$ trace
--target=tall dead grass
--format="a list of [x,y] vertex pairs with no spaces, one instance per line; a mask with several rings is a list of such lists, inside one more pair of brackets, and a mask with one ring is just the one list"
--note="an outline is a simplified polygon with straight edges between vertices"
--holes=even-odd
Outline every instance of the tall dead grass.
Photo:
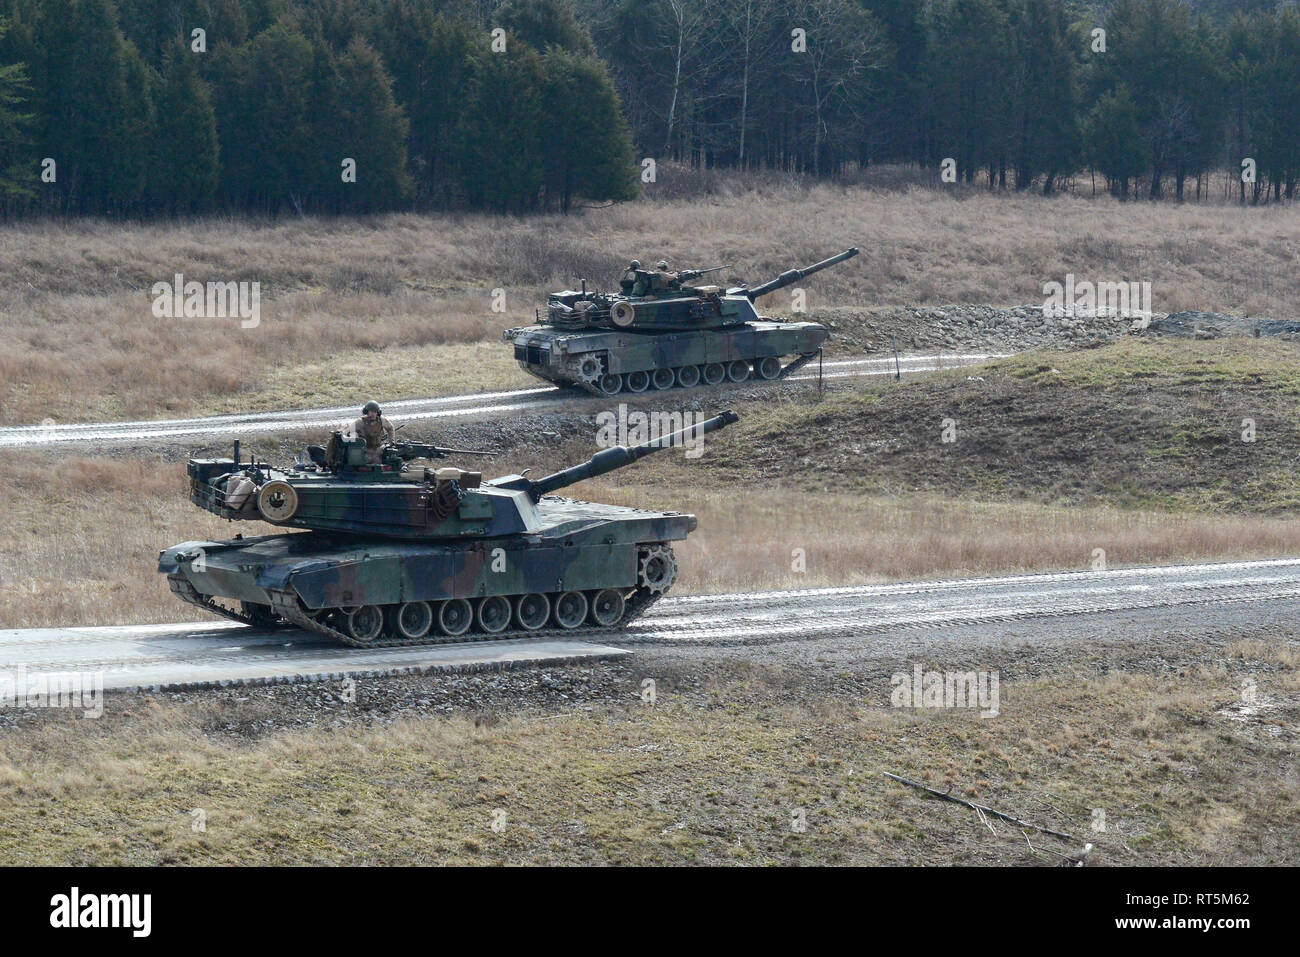
[[787,589],[1034,572],[1091,570],[1099,559],[1108,567],[1287,556],[1300,550],[1300,529],[1289,519],[1225,517],[1098,508],[1067,508],[1032,504],[959,501],[924,495],[889,497],[797,492],[788,489],[730,490],[611,486],[580,490],[593,498],[632,506],[692,512],[699,517],[699,530],[675,547],[681,573],[676,593],[716,593],[740,590]]

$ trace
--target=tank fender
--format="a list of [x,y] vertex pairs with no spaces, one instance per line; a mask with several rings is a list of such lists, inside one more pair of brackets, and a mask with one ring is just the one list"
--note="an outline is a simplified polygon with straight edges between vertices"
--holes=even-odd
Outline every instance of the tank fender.
[[179,574],[185,566],[195,560],[199,555],[211,553],[221,548],[224,543],[208,541],[188,541],[160,551],[159,556],[158,572],[166,574]]
[[335,567],[336,563],[320,560],[310,560],[291,564],[283,563],[271,563],[261,569],[255,580],[255,584],[261,588],[279,591],[286,591],[292,578],[298,575],[307,575]]

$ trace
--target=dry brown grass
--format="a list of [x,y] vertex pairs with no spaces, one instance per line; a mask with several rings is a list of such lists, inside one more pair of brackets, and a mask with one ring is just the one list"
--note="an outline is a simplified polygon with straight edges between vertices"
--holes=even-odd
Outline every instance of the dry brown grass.
[[[0,231],[0,337],[0,422],[11,423],[178,414],[259,399],[268,376],[288,384],[321,358],[374,349],[376,365],[412,365],[408,347],[497,340],[500,328],[529,321],[548,289],[575,285],[579,277],[610,286],[626,259],[665,256],[680,263],[732,263],[725,279],[761,279],[853,244],[862,247],[862,257],[807,282],[810,307],[965,302],[1012,304],[1042,301],[1042,283],[1071,271],[1081,278],[1152,282],[1155,310],[1204,308],[1294,317],[1293,278],[1300,249],[1299,208],[1131,203],[1070,197],[990,196],[977,190],[946,193],[915,186],[903,192],[852,186],[808,186],[778,179],[725,181],[709,196],[646,200],[576,215],[514,219],[477,215],[397,215],[358,220],[301,219],[276,222],[211,219],[178,224],[24,223]],[[151,316],[149,288],[178,272],[197,280],[256,280],[262,283],[262,323],[247,331],[232,320],[166,320]],[[364,377],[337,387],[329,401],[350,401],[368,388]],[[490,311],[491,289],[506,289],[506,313]],[[285,405],[301,404],[292,387],[273,393]],[[671,169],[661,179],[662,195],[673,194]],[[766,303],[776,313],[789,303],[778,295]]]
[[[1024,503],[992,503],[919,495],[892,497],[818,493],[805,495],[785,489],[742,491],[624,486],[578,490],[600,501],[697,513],[700,529],[675,547],[682,575],[675,593],[703,593],[832,586],[906,580],[1092,569],[1094,549],[1103,549],[1108,567],[1286,556],[1300,552],[1300,529],[1290,519],[1258,519],[1099,508],[1056,507]],[[794,571],[795,549],[803,550],[807,571]]]
[[[889,707],[888,666],[855,701],[805,691],[791,702],[788,673],[737,666],[693,696],[665,685],[653,708],[624,693],[621,700],[540,716],[534,710],[493,721],[419,716],[382,724],[288,731],[236,742],[217,740],[205,730],[254,720],[273,702],[196,697],[181,705],[132,695],[112,698],[98,722],[50,712],[6,734],[0,754],[0,854],[11,864],[206,864],[651,863],[1049,864],[1094,843],[1093,864],[1294,864],[1298,821],[1292,806],[1296,675],[1292,665],[1262,675],[1259,690],[1277,705],[1258,727],[1239,726],[1215,713],[1239,697],[1240,680],[1225,668],[1188,668],[1186,674],[1086,676],[1066,673],[1001,683],[999,717],[985,721],[964,710],[916,711]],[[880,772],[902,773],[1077,836],[1073,843],[1022,831],[893,783]],[[1096,807],[1105,811],[1105,830],[1092,831]],[[807,829],[791,829],[792,812],[801,810]],[[202,833],[192,828],[196,808],[206,816]]]

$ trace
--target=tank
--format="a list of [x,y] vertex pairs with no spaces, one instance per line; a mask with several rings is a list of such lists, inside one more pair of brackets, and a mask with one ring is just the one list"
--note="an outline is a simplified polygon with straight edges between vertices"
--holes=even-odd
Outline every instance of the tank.
[[622,278],[618,293],[590,292],[586,287],[554,293],[549,298],[545,315],[537,313],[537,324],[505,330],[504,339],[513,344],[516,360],[526,372],[561,386],[577,386],[599,396],[751,379],[771,380],[786,377],[817,355],[829,331],[820,323],[760,317],[754,305],[759,298],[859,254],[856,247],[802,269],[792,269],[759,286],[720,287],[697,281],[729,266],[669,271],[666,263],[651,271],[634,261]]
[[364,440],[335,433],[328,448],[309,448],[309,459],[283,470],[258,461],[242,462],[237,442],[231,458],[189,460],[189,493],[193,504],[231,521],[256,521],[298,531],[218,541],[189,541],[161,551],[158,568],[178,598],[223,617],[255,626],[295,625],[347,645],[365,647],[472,638],[524,637],[620,628],[645,611],[672,586],[678,569],[671,545],[696,529],[696,516],[570,500],[553,494],[575,483],[631,464],[644,456],[738,421],[729,410],[692,427],[638,446],[605,448],[586,462],[534,480],[521,473],[484,480],[481,472],[429,464],[455,451],[418,443],[396,443],[385,448],[380,463],[366,463]]

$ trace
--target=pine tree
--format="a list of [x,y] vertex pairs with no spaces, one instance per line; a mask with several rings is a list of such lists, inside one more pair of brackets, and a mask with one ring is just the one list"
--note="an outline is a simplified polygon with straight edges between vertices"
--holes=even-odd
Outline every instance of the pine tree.
[[340,181],[340,161],[345,156],[356,162],[356,183],[342,184],[343,208],[364,210],[392,208],[411,196],[412,186],[406,167],[407,120],[394,99],[391,82],[379,57],[372,48],[356,36],[338,59],[339,92],[338,97],[340,137],[327,147],[336,180]]
[[934,118],[938,155],[955,159],[960,176],[970,183],[979,168],[989,169],[989,186],[996,185],[999,172],[1010,159],[1013,124],[1011,61],[1007,54],[1013,47],[1011,29],[1005,14],[993,0],[954,0],[949,7],[939,9],[936,37],[930,51],[928,70],[930,109]]
[[595,57],[596,52],[590,34],[577,20],[570,0],[508,0],[498,11],[493,19],[493,25],[503,27],[511,38],[523,42],[539,53],[554,49]]
[[459,153],[465,193],[470,205],[505,212],[525,212],[537,208],[544,179],[542,152],[543,125],[548,122],[548,105],[543,103],[544,74],[541,57],[533,50],[517,44],[502,53],[492,53],[483,42],[475,52],[465,109],[459,128]]
[[1147,141],[1140,128],[1141,112],[1127,88],[1121,84],[1115,91],[1104,94],[1097,102],[1084,122],[1084,139],[1087,144],[1086,155],[1091,167],[1102,172],[1107,178],[1114,193],[1122,198],[1127,197],[1129,182],[1140,176],[1150,163]]
[[1044,176],[1043,193],[1051,194],[1057,177],[1073,172],[1079,162],[1078,103],[1075,68],[1061,0],[1026,0],[1015,27],[1015,127],[1012,133],[1015,153],[1016,189],[1025,189],[1040,175]]
[[469,83],[475,30],[465,18],[436,16],[424,0],[397,0],[385,6],[383,22],[376,40],[393,81],[393,95],[408,116],[408,166],[418,198],[449,206],[460,194],[455,144],[460,118],[466,108],[465,91]]
[[42,106],[38,135],[38,155],[56,160],[57,181],[49,187],[64,210],[80,212],[121,212],[138,200],[143,192],[151,121],[147,71],[136,50],[121,34],[111,0],[46,0],[36,27],[36,46],[43,58],[35,77],[35,98]]
[[218,137],[224,161],[221,193],[237,207],[278,211],[286,205],[300,212],[305,210],[312,187],[312,136],[308,105],[313,57],[312,44],[288,21],[281,21],[238,48],[225,47],[221,52],[220,72],[224,79],[217,89]]
[[[36,166],[28,149],[34,115],[27,108],[31,94],[26,64],[21,62],[0,65],[0,203],[7,209],[13,209],[17,201],[35,198]],[[10,28],[9,20],[0,18],[0,41],[4,40]]]
[[207,85],[200,77],[194,53],[179,41],[173,40],[166,52],[156,100],[157,131],[153,160],[150,170],[150,197],[169,212],[190,212],[208,207],[217,186],[219,161],[215,114]]
[[567,214],[576,195],[598,200],[626,200],[636,196],[633,153],[630,133],[622,116],[616,92],[601,63],[593,57],[553,48],[544,58],[545,84],[543,99],[547,106],[543,129],[545,156],[545,185],[548,205],[553,201]]

